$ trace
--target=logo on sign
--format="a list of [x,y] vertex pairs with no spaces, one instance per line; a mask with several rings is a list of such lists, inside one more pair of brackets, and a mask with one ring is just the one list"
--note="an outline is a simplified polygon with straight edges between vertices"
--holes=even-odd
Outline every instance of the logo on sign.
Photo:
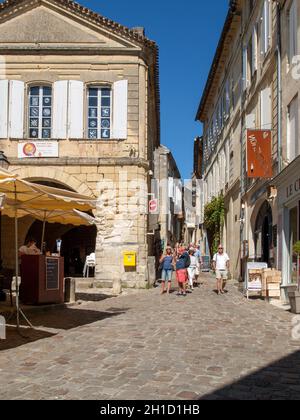
[[0,340],[5,340],[6,338],[6,322],[4,317],[2,316],[0,316]]
[[149,211],[152,215],[153,214],[157,213],[158,209],[158,200],[156,199],[154,199],[149,202]]

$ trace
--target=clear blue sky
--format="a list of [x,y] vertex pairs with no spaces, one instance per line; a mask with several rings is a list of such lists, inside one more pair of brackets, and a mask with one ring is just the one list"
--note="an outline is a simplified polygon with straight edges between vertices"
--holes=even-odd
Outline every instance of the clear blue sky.
[[161,142],[172,150],[183,178],[189,178],[193,169],[193,139],[202,133],[201,124],[194,122],[197,109],[228,9],[229,0],[187,0],[183,2],[167,0],[154,0],[150,2],[141,0],[77,0],[82,4],[107,17],[123,25],[130,27],[141,26],[145,27],[147,37],[157,42],[160,49],[160,77],[161,99]]

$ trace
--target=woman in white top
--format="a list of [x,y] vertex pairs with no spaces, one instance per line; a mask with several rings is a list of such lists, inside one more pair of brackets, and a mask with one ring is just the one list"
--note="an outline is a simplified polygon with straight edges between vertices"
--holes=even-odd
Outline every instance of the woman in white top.
[[196,273],[196,271],[199,267],[199,263],[197,258],[195,255],[195,250],[191,248],[189,251],[190,261],[191,261],[190,265],[188,269],[189,285],[190,289],[193,290],[194,290],[194,284]]

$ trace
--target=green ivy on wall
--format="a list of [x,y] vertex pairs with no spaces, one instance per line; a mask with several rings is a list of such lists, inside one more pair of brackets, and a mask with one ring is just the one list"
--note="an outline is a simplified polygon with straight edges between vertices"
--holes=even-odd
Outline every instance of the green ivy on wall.
[[216,253],[222,238],[222,233],[224,225],[225,215],[225,209],[224,198],[221,194],[221,196],[213,198],[213,200],[205,206],[204,219],[204,223],[207,230],[212,255]]

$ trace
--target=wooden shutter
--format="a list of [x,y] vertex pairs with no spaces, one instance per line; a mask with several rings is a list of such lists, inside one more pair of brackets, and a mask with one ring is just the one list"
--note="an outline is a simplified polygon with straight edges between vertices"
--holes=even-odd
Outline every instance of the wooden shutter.
[[9,85],[9,81],[7,80],[1,80],[0,83],[0,138],[5,140],[8,136],[8,99]]
[[248,77],[247,64],[248,66],[247,57],[247,47],[244,47],[243,50],[243,90],[244,92],[247,88],[248,84]]
[[113,138],[123,140],[127,139],[128,112],[128,80],[122,80],[114,83],[113,92]]
[[261,129],[264,130],[271,130],[272,128],[272,96],[271,89],[272,88],[268,87],[261,91]]
[[258,67],[257,47],[258,42],[257,33],[257,27],[255,23],[252,34],[252,76],[257,71]]
[[69,89],[68,112],[68,137],[72,139],[83,139],[83,134],[84,126],[83,128],[84,120],[84,86],[83,82],[79,81],[69,81]]
[[24,82],[20,81],[16,81],[12,80],[9,84],[9,125],[8,134],[10,138],[17,139],[24,139],[24,92],[25,86]]
[[69,81],[58,81],[54,83],[53,111],[53,139],[67,139],[67,121],[68,99],[68,87]]

